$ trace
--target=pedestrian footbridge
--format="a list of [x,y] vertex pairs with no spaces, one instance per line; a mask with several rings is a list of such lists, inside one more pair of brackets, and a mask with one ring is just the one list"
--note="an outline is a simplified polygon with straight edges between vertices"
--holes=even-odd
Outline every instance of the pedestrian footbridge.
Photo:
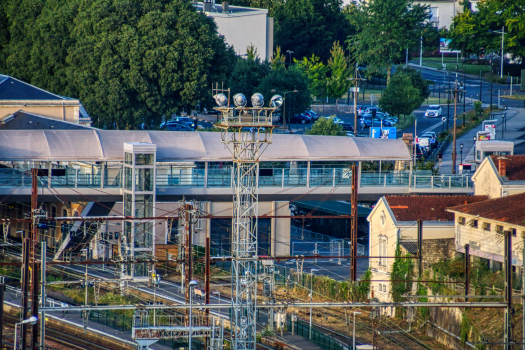
[[[133,188],[137,193],[154,189],[156,201],[174,201],[183,197],[201,200],[228,201],[232,198],[233,169],[232,156],[221,140],[221,133],[210,132],[125,131],[92,130],[0,130],[0,197],[7,201],[29,201],[31,190],[30,168],[39,168],[39,200],[96,201],[122,201],[124,190]],[[279,134],[273,136],[272,142],[261,156],[258,176],[260,200],[283,200],[292,201],[300,199],[348,200],[350,196],[351,176],[351,165],[357,164],[360,200],[374,200],[386,194],[449,194],[473,192],[473,184],[469,175],[433,175],[429,172],[415,172],[409,166],[411,158],[406,146],[401,140]],[[124,152],[125,143],[138,145],[156,145],[153,155],[154,172],[149,172],[142,163],[146,158]]]

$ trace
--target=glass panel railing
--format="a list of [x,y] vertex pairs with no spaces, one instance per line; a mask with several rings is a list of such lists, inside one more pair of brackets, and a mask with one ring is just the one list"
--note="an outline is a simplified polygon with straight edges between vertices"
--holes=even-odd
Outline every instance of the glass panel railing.
[[471,175],[449,175],[444,174],[440,175],[412,175],[412,188],[425,188],[448,189],[458,189],[456,188],[473,189],[473,184]]
[[31,175],[26,175],[21,171],[16,169],[10,168],[5,168],[0,170],[0,187],[6,187],[21,186],[25,184],[31,183]]
[[259,174],[259,187],[284,187],[284,179],[285,169],[260,169]]
[[100,187],[101,185],[101,174],[87,174],[83,173],[83,174],[79,173],[77,176],[77,187]]
[[232,168],[228,167],[229,168],[220,169],[218,168],[208,169],[207,187],[232,187]]
[[194,169],[190,172],[183,172],[171,174],[167,174],[157,175],[156,179],[156,183],[157,187],[191,187],[200,188],[204,187],[205,177],[205,169]]
[[284,171],[284,187],[306,187],[307,183],[307,169],[301,168],[297,169],[297,168],[293,169],[283,169]]
[[409,173],[391,172],[361,172],[361,187],[382,187],[409,186]]

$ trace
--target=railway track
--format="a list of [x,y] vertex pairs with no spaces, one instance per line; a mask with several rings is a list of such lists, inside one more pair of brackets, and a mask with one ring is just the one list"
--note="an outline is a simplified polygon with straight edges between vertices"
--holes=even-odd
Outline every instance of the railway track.
[[[65,346],[70,349],[77,350],[112,350],[119,349],[116,347],[109,347],[100,345],[84,339],[79,338],[76,336],[59,331],[46,327],[46,339]],[[8,325],[14,328],[14,324],[20,320],[12,315],[3,314],[4,319]],[[13,337],[11,337],[4,335],[4,337],[7,341],[8,348],[13,348],[14,341]]]

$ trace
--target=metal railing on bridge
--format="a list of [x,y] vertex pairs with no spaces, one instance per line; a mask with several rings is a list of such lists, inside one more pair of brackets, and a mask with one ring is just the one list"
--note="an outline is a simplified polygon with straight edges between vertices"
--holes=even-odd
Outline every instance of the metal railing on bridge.
[[[259,187],[263,188],[318,187],[334,188],[351,186],[351,170],[346,167],[331,167],[317,168],[313,166],[309,168],[261,168],[259,176]],[[473,189],[473,184],[470,174],[457,175],[441,174],[434,175],[423,172],[422,173],[405,171],[397,172],[361,172],[360,179],[360,188],[386,187],[420,189],[440,189],[444,190]],[[194,169],[176,174],[157,174],[156,179],[157,188],[231,188],[233,173],[231,168],[209,168],[206,173],[206,169]],[[121,172],[110,177],[106,176],[102,177],[100,173],[94,174],[87,174],[81,173],[74,169],[68,170],[64,176],[39,176],[39,187],[66,188],[116,188],[121,187]],[[31,178],[20,169],[7,168],[0,170],[0,187],[14,187],[31,188]]]

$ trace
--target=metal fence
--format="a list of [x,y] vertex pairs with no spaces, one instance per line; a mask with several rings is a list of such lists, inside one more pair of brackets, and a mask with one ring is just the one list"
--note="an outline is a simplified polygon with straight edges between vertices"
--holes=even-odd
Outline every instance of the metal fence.
[[[328,350],[342,350],[344,349],[340,342],[335,339],[329,335],[318,329],[314,326],[311,331],[312,335],[310,341],[323,349]],[[310,329],[309,324],[305,322],[298,319],[292,322],[291,317],[287,317],[286,324],[288,331],[294,331],[294,334],[296,334],[307,339],[309,338]]]

